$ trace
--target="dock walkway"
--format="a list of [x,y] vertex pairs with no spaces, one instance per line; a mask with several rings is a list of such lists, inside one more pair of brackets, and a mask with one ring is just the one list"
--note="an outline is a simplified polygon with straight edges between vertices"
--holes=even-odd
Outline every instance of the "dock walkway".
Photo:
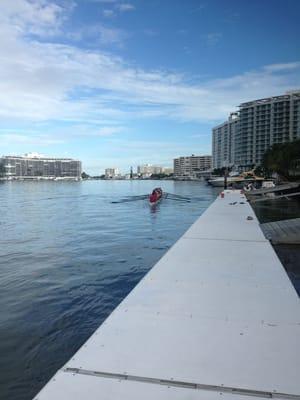
[[300,305],[299,298],[269,242],[264,236],[253,211],[240,191],[225,191],[225,198],[219,197],[162,258],[123,301],[82,347],[50,381],[35,398],[39,400],[142,400],[178,399],[201,400],[231,399],[246,400],[251,396],[258,398],[300,399]]

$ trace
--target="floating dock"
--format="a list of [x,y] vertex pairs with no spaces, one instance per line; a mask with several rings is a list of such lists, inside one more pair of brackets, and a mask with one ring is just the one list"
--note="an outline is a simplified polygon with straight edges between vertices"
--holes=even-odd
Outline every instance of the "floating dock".
[[300,244],[300,218],[293,219],[283,220],[273,222],[265,223],[261,224],[261,227],[264,233],[266,238],[270,240],[274,244]]
[[[295,190],[300,187],[300,183],[294,182],[290,182],[288,183],[277,186],[270,188],[264,188],[252,190],[245,193],[247,197],[251,203],[265,201],[275,200],[281,198],[288,198],[296,196],[300,196],[300,192]],[[293,193],[290,191],[294,189]]]
[[246,400],[251,396],[258,398],[300,399],[300,301],[283,267],[261,229],[254,213],[246,199],[239,191],[225,191],[224,198],[219,197],[149,272],[73,357],[56,374],[34,399],[39,400],[142,400],[178,399],[201,400],[231,399]]

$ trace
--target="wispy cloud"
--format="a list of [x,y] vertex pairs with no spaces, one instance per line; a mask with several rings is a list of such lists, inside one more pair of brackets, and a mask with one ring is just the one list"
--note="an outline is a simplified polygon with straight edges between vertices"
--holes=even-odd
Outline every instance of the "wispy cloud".
[[63,139],[59,139],[51,137],[52,136],[42,135],[31,135],[27,134],[27,135],[15,133],[8,133],[6,134],[0,134],[0,138],[2,146],[14,144],[15,145],[21,145],[44,146],[49,146],[55,144],[61,144],[65,142]]
[[104,9],[102,12],[103,16],[107,18],[110,18],[115,16],[116,15],[114,10],[110,9]]
[[116,6],[116,7],[120,12],[124,12],[131,11],[135,9],[134,5],[130,3],[118,3]]
[[124,131],[124,127],[118,126],[106,126],[98,129],[93,132],[93,136],[103,137],[104,136],[111,136],[117,133]]
[[2,0],[0,6],[1,13],[0,14],[0,23],[5,25],[9,22],[16,32],[20,34],[27,35],[52,36],[61,32],[61,27],[70,12],[75,7],[75,3],[71,0],[64,7],[55,3],[49,3],[44,0],[37,0],[33,1],[25,0],[16,0],[12,1],[8,0]]
[[207,45],[212,46],[217,44],[222,38],[222,34],[218,32],[211,32],[213,33],[208,33],[204,35],[203,34],[203,39],[204,39]]
[[111,8],[107,8],[102,11],[103,16],[107,18],[110,18],[115,17],[119,14],[135,10],[135,6],[133,4],[129,3],[125,3],[113,0],[114,1],[106,1],[104,0],[103,3],[111,6]]
[[116,45],[121,48],[128,36],[126,32],[120,29],[116,28],[108,27],[100,23],[93,25],[80,27],[75,30],[68,32],[65,36],[76,44],[80,44],[82,42],[89,43],[91,47],[96,47],[100,44],[105,46]]
[[[191,80],[192,76],[186,76],[165,70],[146,70],[130,64],[119,57],[97,50],[85,50],[74,44],[54,43],[28,38],[19,26],[26,26],[31,23],[39,27],[47,26],[49,30],[63,27],[63,22],[67,17],[66,9],[47,8],[44,0],[10,2],[6,0],[0,4],[1,25],[0,30],[0,115],[3,121],[46,121],[84,123],[92,121],[101,127],[104,120],[124,127],[129,120],[140,118],[162,118],[180,121],[217,121],[226,117],[240,102],[271,95],[275,95],[300,86],[300,62],[270,65],[227,78],[202,81]],[[101,42],[116,43],[119,39],[117,32],[100,26],[96,30],[93,26],[91,34],[99,33]],[[16,17],[19,22],[18,26],[13,23]],[[16,4],[22,4],[19,9]],[[27,11],[23,13],[24,7]]]
[[264,67],[265,71],[273,73],[274,72],[278,72],[292,70],[296,70],[300,68],[300,62],[292,62],[288,63],[285,63],[269,65]]

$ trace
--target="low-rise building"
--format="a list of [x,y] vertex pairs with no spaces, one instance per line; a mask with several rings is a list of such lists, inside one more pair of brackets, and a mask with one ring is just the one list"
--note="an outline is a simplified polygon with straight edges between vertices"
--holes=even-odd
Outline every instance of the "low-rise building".
[[56,158],[44,156],[37,153],[29,153],[22,156],[4,156],[0,158],[0,173],[2,178],[10,180],[15,179],[73,179],[77,180],[81,179],[81,161],[68,158]]
[[114,179],[119,177],[120,175],[119,169],[117,168],[106,168],[105,171],[105,178],[108,179]]
[[192,155],[191,156],[179,157],[174,159],[174,176],[177,178],[191,178],[189,179],[197,178],[199,173],[205,171],[211,170],[212,164],[212,156],[208,155],[202,155],[198,156]]
[[174,170],[172,167],[163,167],[162,169],[162,173],[168,175],[169,175],[173,174]]
[[159,166],[155,166],[150,164],[147,164],[143,165],[139,165],[137,168],[137,172],[138,176],[145,178],[151,177],[152,174],[161,174],[163,170],[163,167]]

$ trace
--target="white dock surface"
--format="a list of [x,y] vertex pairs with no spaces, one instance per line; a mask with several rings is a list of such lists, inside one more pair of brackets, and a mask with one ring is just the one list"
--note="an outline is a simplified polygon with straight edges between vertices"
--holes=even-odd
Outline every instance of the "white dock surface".
[[[219,197],[153,268],[64,367],[57,373],[35,398],[41,400],[120,400],[152,400],[169,399],[210,400],[223,399],[247,400],[249,395],[259,399],[268,397],[300,399],[300,301],[278,258],[263,234],[253,211],[240,191],[227,191],[224,198]],[[248,215],[254,219],[247,220]]]

